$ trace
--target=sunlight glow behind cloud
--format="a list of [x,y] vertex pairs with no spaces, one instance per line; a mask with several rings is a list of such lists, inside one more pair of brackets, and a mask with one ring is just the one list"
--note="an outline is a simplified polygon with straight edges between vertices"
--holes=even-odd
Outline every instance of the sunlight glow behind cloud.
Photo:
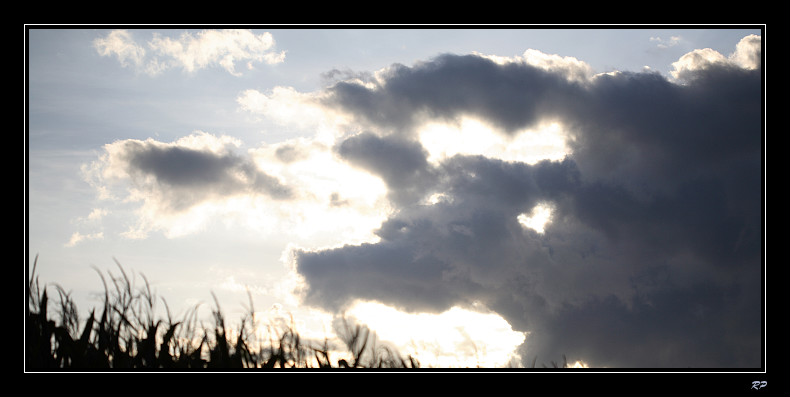
[[490,158],[533,164],[543,160],[560,160],[570,152],[565,143],[565,136],[559,123],[546,123],[536,129],[524,130],[511,137],[498,133],[491,127],[480,121],[466,117],[456,124],[432,122],[426,124],[420,128],[418,133],[420,141],[429,153],[429,161],[434,164],[438,164],[450,157],[458,154],[467,155],[480,155]]
[[395,344],[401,353],[414,355],[425,366],[446,367],[474,367],[478,366],[488,368],[502,367],[520,360],[513,352],[527,338],[525,333],[515,331],[500,315],[455,307],[441,314],[415,313],[406,313],[380,303],[359,301],[345,313],[358,319],[376,332],[381,339]]
[[544,233],[544,227],[551,220],[552,209],[551,205],[546,203],[541,203],[534,207],[529,214],[521,214],[517,217],[519,222],[526,228],[532,229],[541,234]]
[[478,54],[481,56],[491,60],[501,65],[512,64],[527,64],[544,70],[562,74],[569,81],[583,83],[588,81],[593,75],[593,69],[585,62],[571,56],[563,56],[555,54],[548,54],[535,49],[528,49],[521,56],[511,57]]

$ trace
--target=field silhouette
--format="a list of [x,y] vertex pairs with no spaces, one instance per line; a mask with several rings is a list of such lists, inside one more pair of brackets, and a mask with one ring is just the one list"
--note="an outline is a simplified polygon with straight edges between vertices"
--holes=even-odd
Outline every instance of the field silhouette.
[[[35,272],[38,257],[35,258],[27,287],[28,310],[25,327],[25,371],[48,371],[65,369],[82,370],[167,369],[171,370],[228,369],[326,369],[333,368],[418,369],[422,367],[414,356],[403,357],[396,349],[381,343],[369,328],[343,320],[339,335],[342,345],[333,344],[329,341],[304,340],[295,329],[294,323],[280,322],[267,325],[264,333],[256,325],[252,298],[237,327],[229,327],[214,293],[213,323],[207,326],[197,317],[198,305],[176,320],[162,297],[167,316],[156,318],[155,307],[158,299],[144,275],[142,287],[134,287],[134,281],[116,260],[120,274],[116,277],[108,271],[106,276],[97,270],[104,287],[103,306],[92,310],[86,319],[80,320],[77,307],[69,293],[58,284],[51,284],[58,296],[55,302],[48,293],[51,289],[41,285]],[[553,368],[568,368],[567,360],[563,354],[564,363],[551,362]],[[536,357],[531,364],[535,369]]]

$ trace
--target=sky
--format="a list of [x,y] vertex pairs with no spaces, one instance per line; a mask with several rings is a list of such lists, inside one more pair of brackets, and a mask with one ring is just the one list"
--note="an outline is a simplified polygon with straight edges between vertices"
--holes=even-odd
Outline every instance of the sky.
[[157,27],[27,26],[25,257],[42,282],[62,285],[86,313],[100,304],[103,288],[97,271],[118,274],[118,266],[146,279],[174,313],[183,313],[201,302],[208,315],[215,293],[228,319],[240,318],[250,295],[261,317],[293,316],[299,334],[318,340],[335,335],[338,315],[366,325],[402,353],[415,355],[425,367],[528,366],[567,358],[571,365],[614,368],[758,368],[762,365],[763,173],[762,44],[760,28],[512,28],[335,27],[323,29],[286,26]]

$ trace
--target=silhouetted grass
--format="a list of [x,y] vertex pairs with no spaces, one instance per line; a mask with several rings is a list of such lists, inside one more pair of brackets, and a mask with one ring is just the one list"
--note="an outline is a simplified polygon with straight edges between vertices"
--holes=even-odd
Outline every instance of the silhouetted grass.
[[97,270],[104,287],[103,305],[97,310],[93,309],[87,319],[81,320],[76,306],[69,293],[56,283],[52,287],[57,293],[58,301],[52,303],[47,286],[41,286],[35,273],[38,257],[35,258],[27,287],[28,312],[26,320],[26,369],[31,371],[57,369],[251,369],[282,368],[418,368],[420,363],[411,356],[403,358],[393,349],[386,346],[377,346],[376,336],[366,327],[345,322],[345,332],[341,337],[347,351],[341,355],[350,359],[330,357],[338,351],[327,339],[320,343],[304,341],[296,331],[293,321],[289,324],[270,324],[264,336],[255,329],[255,313],[250,296],[250,305],[239,326],[234,328],[228,326],[218,301],[213,294],[215,307],[212,311],[213,324],[205,326],[198,319],[198,305],[189,310],[179,319],[174,319],[164,298],[165,318],[157,317],[155,311],[158,299],[152,291],[146,278],[142,276],[144,284],[136,289],[134,281],[117,261],[118,275],[107,272],[106,276]]
[[[249,306],[237,327],[229,327],[216,297],[213,293],[212,325],[206,326],[198,318],[198,304],[178,318],[174,318],[165,300],[161,299],[166,315],[157,317],[156,306],[159,301],[145,276],[141,275],[144,285],[135,288],[134,281],[117,261],[118,275],[96,269],[104,288],[104,297],[99,312],[94,308],[86,319],[80,319],[76,305],[68,292],[58,284],[52,284],[58,300],[52,303],[47,285],[41,286],[36,272],[37,256],[27,283],[28,314],[26,318],[25,365],[28,371],[42,371],[57,369],[123,370],[130,369],[160,369],[181,370],[204,369],[343,368],[420,368],[420,363],[412,356],[403,357],[393,348],[379,343],[377,337],[369,328],[344,320],[338,335],[344,346],[334,346],[327,338],[320,342],[303,340],[297,331],[293,319],[289,323],[273,322],[265,327],[264,333],[256,322],[252,299],[249,295]],[[569,368],[564,354],[563,363],[551,362],[552,368]],[[536,369],[537,356],[531,364]]]

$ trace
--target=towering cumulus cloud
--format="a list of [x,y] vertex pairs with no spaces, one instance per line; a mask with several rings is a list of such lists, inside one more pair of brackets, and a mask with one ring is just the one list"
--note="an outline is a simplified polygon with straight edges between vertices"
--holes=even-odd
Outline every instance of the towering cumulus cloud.
[[[382,177],[395,210],[377,232],[379,242],[295,253],[296,268],[307,284],[303,294],[307,303],[339,311],[358,299],[374,300],[409,311],[439,312],[453,307],[480,303],[502,315],[515,329],[529,333],[520,354],[529,363],[535,356],[548,360],[562,354],[603,367],[759,367],[761,362],[762,171],[762,95],[759,36],[746,38],[731,57],[706,57],[696,52],[678,61],[674,80],[655,73],[580,74],[579,68],[540,66],[523,59],[504,60],[475,55],[444,55],[410,67],[397,65],[367,81],[341,81],[329,88],[323,104],[352,115],[366,132],[343,139],[334,148],[342,160]],[[428,121],[454,123],[467,116],[482,121],[507,138],[549,121],[561,125],[569,152],[564,160],[530,163],[459,154],[432,163],[419,139],[418,128]],[[523,226],[518,219],[540,204],[551,207],[551,218],[542,233]]]

